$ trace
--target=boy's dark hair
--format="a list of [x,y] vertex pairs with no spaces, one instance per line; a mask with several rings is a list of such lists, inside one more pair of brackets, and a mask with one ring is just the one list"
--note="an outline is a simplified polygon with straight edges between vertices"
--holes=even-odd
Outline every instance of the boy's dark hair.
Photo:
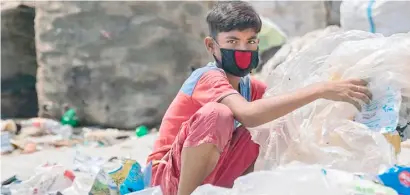
[[254,29],[256,33],[260,32],[262,24],[261,20],[259,16],[254,9],[249,3],[242,1],[229,1],[225,2],[218,2],[211,10],[208,14],[206,18],[211,36],[215,38],[219,32],[228,32],[233,30],[237,30],[241,31],[249,28]]

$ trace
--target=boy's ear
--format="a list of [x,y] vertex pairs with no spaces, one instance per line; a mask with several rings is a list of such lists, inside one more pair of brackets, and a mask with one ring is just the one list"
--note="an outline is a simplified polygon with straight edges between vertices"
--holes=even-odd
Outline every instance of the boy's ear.
[[208,52],[213,53],[214,46],[214,42],[212,37],[208,36],[204,39],[204,43],[206,48]]

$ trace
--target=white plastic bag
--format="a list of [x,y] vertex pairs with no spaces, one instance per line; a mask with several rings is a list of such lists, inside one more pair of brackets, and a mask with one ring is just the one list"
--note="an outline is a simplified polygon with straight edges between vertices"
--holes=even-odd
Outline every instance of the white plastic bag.
[[[287,164],[293,161],[298,161],[309,164],[317,164],[352,172],[359,172],[376,173],[381,167],[393,165],[395,159],[390,145],[379,131],[370,131],[367,126],[352,121],[358,113],[354,106],[346,103],[323,100],[318,100],[279,119],[250,130],[254,141],[260,144],[260,154],[255,168],[268,170],[279,165]],[[378,85],[384,89],[390,85],[400,90],[403,97],[410,97],[410,46],[410,34],[402,34],[388,37],[361,31],[350,31],[346,32],[336,32],[320,39],[309,47],[281,65],[282,68],[275,69],[265,81],[268,85],[266,97],[274,96],[298,89],[314,83],[334,79],[362,78],[368,80],[374,85]]]
[[360,30],[367,31],[375,33],[381,33],[386,36],[389,36],[396,33],[405,33],[410,32],[410,22],[407,21],[410,17],[410,1],[373,0],[344,0],[341,5],[340,10],[341,25],[344,29],[349,30]]

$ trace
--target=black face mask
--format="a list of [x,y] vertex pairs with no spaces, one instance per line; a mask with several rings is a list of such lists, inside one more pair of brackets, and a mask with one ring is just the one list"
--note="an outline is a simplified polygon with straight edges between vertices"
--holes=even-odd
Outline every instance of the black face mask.
[[255,51],[251,50],[240,50],[228,49],[220,48],[222,62],[218,61],[214,55],[214,57],[219,66],[226,72],[235,76],[240,77],[246,76],[246,75],[250,73],[252,69],[256,68],[258,66],[259,60],[258,50]]

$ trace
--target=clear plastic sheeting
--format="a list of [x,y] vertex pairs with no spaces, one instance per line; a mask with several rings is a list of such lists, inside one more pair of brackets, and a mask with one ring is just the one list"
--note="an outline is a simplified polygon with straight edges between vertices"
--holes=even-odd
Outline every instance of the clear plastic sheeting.
[[[255,166],[255,170],[270,170],[279,165],[285,165],[295,161],[310,164],[318,164],[331,168],[352,172],[363,172],[375,174],[382,168],[389,167],[395,162],[395,156],[391,147],[379,130],[370,130],[367,126],[352,121],[359,112],[354,106],[343,102],[336,102],[325,100],[317,100],[281,118],[250,130],[254,141],[260,145],[260,155]],[[371,91],[386,90],[390,86],[399,90],[403,99],[410,97],[410,34],[399,34],[389,37],[384,37],[380,34],[376,34],[360,31],[353,31],[343,32],[339,31],[320,38],[313,44],[287,61],[271,72],[265,81],[269,85],[265,98],[289,92],[319,82],[333,80],[341,80],[353,78],[360,78],[369,81]],[[400,118],[410,118],[407,112],[400,112]]]
[[398,195],[393,189],[377,184],[370,180],[364,179],[361,176],[342,171],[330,169],[324,169],[319,166],[308,166],[299,164],[277,169],[273,171],[264,171],[254,172],[241,177],[236,180],[232,189],[228,189],[209,185],[204,185],[197,188],[193,195],[206,195],[208,194],[217,195],[278,195],[276,194],[285,195],[314,194],[315,195],[349,195],[353,194],[358,195]]
[[263,68],[261,72],[258,76],[262,81],[269,77],[270,73],[277,67],[286,62],[290,60],[299,52],[304,50],[309,47],[313,43],[314,43],[320,38],[332,33],[337,32],[342,30],[337,26],[328,26],[328,27],[310,32],[301,37],[296,37],[291,39],[284,45],[281,48],[271,59],[270,58],[264,66],[263,64]]

